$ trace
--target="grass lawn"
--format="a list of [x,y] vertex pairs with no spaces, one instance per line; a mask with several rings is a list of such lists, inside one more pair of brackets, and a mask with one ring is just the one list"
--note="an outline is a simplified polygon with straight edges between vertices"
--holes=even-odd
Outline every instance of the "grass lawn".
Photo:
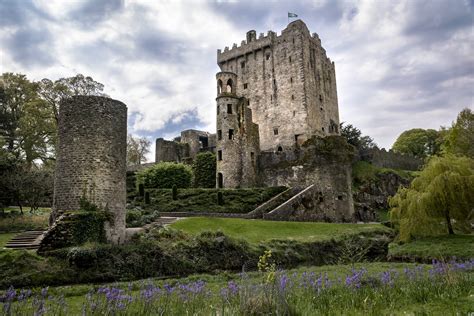
[[0,249],[4,247],[8,241],[14,237],[17,233],[3,233],[5,234],[0,234]]
[[40,230],[47,229],[49,220],[50,208],[41,208],[33,213],[30,214],[29,207],[24,207],[23,210],[24,214],[22,216],[18,207],[10,207],[5,209],[5,216],[0,217],[0,233],[13,232],[17,232],[29,230]]
[[474,235],[443,235],[445,236],[430,237],[417,240],[404,244],[400,245],[394,243],[390,244],[389,251],[389,255],[393,257],[433,258],[449,258],[454,256],[458,258],[464,258],[469,259],[474,258]]
[[225,234],[235,238],[239,238],[244,239],[251,243],[257,243],[274,239],[288,239],[302,241],[317,241],[340,237],[344,235],[353,234],[370,231],[378,231],[387,232],[391,229],[379,224],[356,224],[334,223],[299,222],[270,221],[227,218],[214,218],[194,217],[182,219],[172,224],[171,227],[182,230],[187,233],[194,234],[198,234],[204,231],[221,231]]

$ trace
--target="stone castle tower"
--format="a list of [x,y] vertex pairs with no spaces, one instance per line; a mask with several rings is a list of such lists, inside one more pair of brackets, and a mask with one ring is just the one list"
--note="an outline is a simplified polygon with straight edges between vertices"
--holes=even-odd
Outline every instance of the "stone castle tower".
[[254,30],[247,32],[246,40],[242,41],[241,46],[233,45],[232,49],[217,50],[217,62],[221,70],[216,76],[217,82],[217,183],[218,187],[251,187],[257,182],[257,167],[256,159],[260,152],[292,152],[313,136],[339,135],[339,122],[338,105],[334,63],[328,58],[319,38],[316,33],[311,34],[306,26],[300,19],[289,24],[278,37],[274,31],[269,31],[266,37],[262,32],[258,39]]
[[262,32],[257,40],[255,31],[251,30],[247,34],[246,41],[242,41],[241,46],[234,45],[232,49],[225,48],[223,52],[218,49],[217,56],[217,62],[222,72],[229,72],[234,74],[235,89],[239,97],[246,97],[253,114],[253,120],[259,127],[260,149],[264,151],[269,150],[283,150],[295,147],[314,135],[321,136],[339,134],[339,123],[338,104],[334,63],[328,58],[319,38],[316,33],[311,34],[306,26],[300,19],[291,23],[282,32],[280,36],[270,30],[265,37]]

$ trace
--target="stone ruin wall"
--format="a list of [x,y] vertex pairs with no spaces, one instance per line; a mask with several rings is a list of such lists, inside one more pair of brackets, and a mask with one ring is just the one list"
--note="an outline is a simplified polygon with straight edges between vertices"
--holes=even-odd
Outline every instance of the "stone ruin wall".
[[[181,132],[181,136],[177,137],[173,140],[169,141],[162,138],[157,138],[155,146],[155,163],[164,162],[180,162],[187,163],[192,162],[199,152],[206,151],[215,152],[216,142],[216,134],[212,134],[208,132],[190,129]],[[207,140],[207,144],[203,144],[201,138]]]
[[[266,186],[283,186],[304,188],[314,184],[310,195],[306,196],[286,214],[285,219],[292,220],[343,222],[349,222],[354,221],[354,210],[352,193],[351,166],[354,153],[352,146],[348,145],[341,136],[331,136],[324,138],[312,138],[300,148],[292,151],[274,152],[262,152],[259,159],[259,176],[260,184]],[[331,148],[327,150],[328,143]]]
[[93,96],[76,96],[65,100],[60,105],[58,128],[58,141],[52,216],[52,220],[65,211],[80,210],[80,198],[84,197],[101,208],[113,214],[111,222],[106,224],[107,240],[118,244],[124,240],[125,230],[126,184],[126,155],[127,123],[127,107],[123,103],[109,98]]
[[[236,89],[240,96],[247,98],[253,114],[253,121],[259,125],[260,141],[261,150],[275,150],[281,146],[284,150],[294,148],[296,143],[300,144],[313,135],[319,135],[338,134],[338,128],[339,122],[334,64],[326,57],[326,53],[317,34],[311,36],[306,26],[302,21],[298,20],[289,24],[279,37],[271,30],[265,37],[262,32],[257,40],[255,31],[247,32],[247,40],[242,42],[241,46],[234,45],[232,49],[218,50],[217,59],[221,71],[235,73],[238,78]],[[274,129],[278,129],[277,135]]]
[[360,152],[358,157],[362,160],[370,162],[374,165],[381,168],[386,168],[406,170],[416,171],[421,169],[424,163],[423,159],[418,158],[411,155],[402,154],[394,152],[391,150],[387,151],[383,149],[374,148]]

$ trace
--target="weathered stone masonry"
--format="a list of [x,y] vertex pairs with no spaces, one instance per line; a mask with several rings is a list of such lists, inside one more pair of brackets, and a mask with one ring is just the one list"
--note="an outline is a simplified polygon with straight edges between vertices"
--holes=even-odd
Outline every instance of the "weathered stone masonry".
[[106,224],[107,240],[118,244],[124,240],[125,230],[126,184],[126,148],[127,126],[127,107],[123,103],[109,98],[93,96],[77,96],[63,101],[60,106],[58,129],[58,142],[52,220],[56,219],[62,212],[72,210],[80,210],[80,199],[84,197],[101,208],[110,212],[112,216],[111,222]]

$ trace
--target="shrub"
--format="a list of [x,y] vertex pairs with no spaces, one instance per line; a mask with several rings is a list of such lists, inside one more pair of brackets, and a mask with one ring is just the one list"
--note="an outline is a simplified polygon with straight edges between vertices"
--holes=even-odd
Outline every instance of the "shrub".
[[173,200],[177,200],[178,196],[178,192],[177,187],[176,185],[173,185],[172,190],[172,198]]
[[137,178],[139,184],[142,182],[145,188],[172,188],[174,184],[179,188],[187,188],[191,186],[192,178],[192,171],[191,167],[183,164],[177,163],[165,162],[161,162],[149,168],[143,170],[138,173]]
[[217,194],[217,204],[219,205],[223,205],[224,203],[223,195],[222,191],[218,191]]
[[146,205],[149,205],[150,203],[150,194],[148,191],[146,192],[145,193],[144,201]]
[[194,178],[194,186],[200,188],[214,188],[216,185],[216,157],[214,153],[208,152],[204,152],[197,155],[193,164]]

